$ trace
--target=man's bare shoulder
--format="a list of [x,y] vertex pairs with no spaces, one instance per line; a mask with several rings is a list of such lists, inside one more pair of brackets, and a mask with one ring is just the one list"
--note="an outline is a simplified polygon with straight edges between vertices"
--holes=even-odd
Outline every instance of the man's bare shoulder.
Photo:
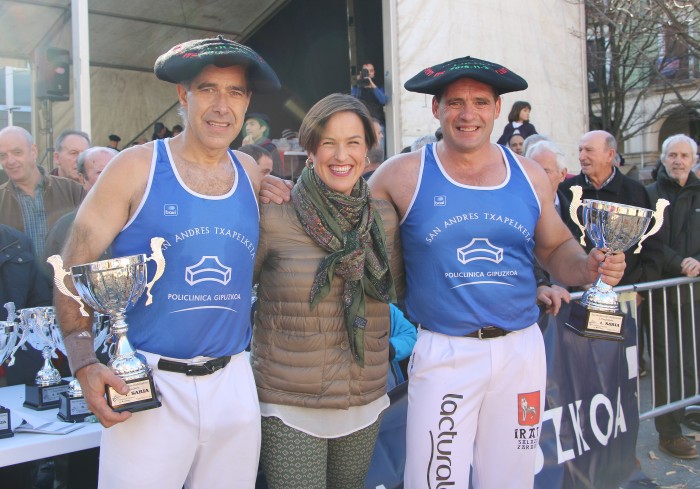
[[550,185],[546,173],[540,164],[533,160],[519,155],[515,155],[533,184],[537,189],[544,184],[548,189]]
[[109,162],[99,177],[93,189],[88,196],[88,200],[104,201],[108,203],[124,202],[132,205],[140,199],[144,192],[150,175],[154,146],[152,142],[132,147],[122,151]]
[[108,172],[121,174],[135,171],[139,173],[143,171],[149,172],[155,146],[153,142],[143,144],[131,147],[123,150],[116,156],[112,159],[105,169],[104,173]]
[[373,191],[377,188],[381,188],[384,184],[390,184],[393,180],[398,178],[403,179],[412,179],[417,181],[418,170],[421,162],[421,153],[419,151],[411,153],[399,154],[390,158],[379,166],[375,171],[369,181],[369,184]]
[[421,159],[421,150],[416,152],[401,154],[394,156],[379,166],[368,182],[374,199],[386,200],[394,204],[399,216],[403,216],[409,204],[417,185]]
[[255,190],[256,194],[259,193],[260,185],[261,178],[260,169],[257,163],[253,157],[247,154],[237,150],[234,150],[234,154],[241,164],[246,172]]

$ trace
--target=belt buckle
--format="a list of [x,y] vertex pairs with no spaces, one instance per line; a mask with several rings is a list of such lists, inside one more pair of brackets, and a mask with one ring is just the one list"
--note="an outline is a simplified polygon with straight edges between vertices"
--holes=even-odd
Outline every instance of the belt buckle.
[[206,361],[202,362],[190,363],[186,364],[186,375],[191,376],[197,376],[202,374],[198,372],[198,369],[203,368],[209,372],[209,369]]

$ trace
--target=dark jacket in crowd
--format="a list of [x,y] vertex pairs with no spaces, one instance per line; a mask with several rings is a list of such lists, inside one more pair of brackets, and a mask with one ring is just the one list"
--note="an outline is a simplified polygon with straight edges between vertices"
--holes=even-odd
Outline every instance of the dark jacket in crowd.
[[0,320],[7,320],[7,312],[3,305],[8,302],[14,302],[17,310],[26,307],[45,306],[51,305],[52,301],[51,292],[46,278],[41,274],[30,239],[24,234],[8,226],[0,224]]
[[[17,310],[28,307],[45,306],[50,306],[52,302],[51,293],[47,279],[42,273],[33,251],[31,240],[24,234],[6,225],[0,224],[0,320],[7,320],[7,312],[3,304],[13,302]],[[43,362],[40,352],[32,348],[17,351],[15,365],[11,367],[6,367],[6,381],[8,385],[24,384],[33,382],[35,373],[39,370]]]
[[[592,184],[587,183],[585,176],[582,172],[575,177],[566,180],[560,184],[559,189],[563,191],[569,200],[572,200],[571,186],[578,185],[582,187],[582,200],[588,199],[605,201],[646,208],[653,209],[644,186],[639,182],[627,176],[615,168],[615,175],[609,183],[600,189],[596,189]],[[639,254],[634,254],[636,244],[625,252],[626,269],[622,279],[618,285],[626,285],[654,281],[660,278],[661,263],[663,256],[662,243],[658,233],[646,239]],[[581,235],[580,229],[575,225],[569,213],[565,212],[562,217],[576,239],[579,240]],[[595,246],[586,235],[586,252]],[[582,207],[577,212],[579,220],[583,225]]]
[[700,261],[700,179],[691,171],[687,181],[682,187],[667,174],[665,167],[660,167],[656,181],[646,187],[651,202],[654,207],[658,198],[665,198],[671,203],[664,213],[664,223],[659,233],[660,238],[663,244],[663,265],[661,271],[661,278],[672,278],[681,276],[681,261],[688,256]]

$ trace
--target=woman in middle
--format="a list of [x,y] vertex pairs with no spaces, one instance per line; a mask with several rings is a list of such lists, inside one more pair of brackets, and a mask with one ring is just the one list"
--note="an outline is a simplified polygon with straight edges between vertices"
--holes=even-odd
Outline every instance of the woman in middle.
[[389,202],[372,200],[362,174],[367,164],[367,151],[376,143],[370,116],[362,102],[348,95],[334,94],[321,99],[308,113],[300,126],[300,142],[308,154],[307,164],[292,192],[291,202],[283,205],[268,204],[261,208],[261,231],[255,269],[258,301],[251,356],[263,417],[261,462],[270,488],[363,488],[383,412],[389,405],[385,387],[389,356],[390,302],[396,302],[396,290],[403,291],[403,276],[397,215]]

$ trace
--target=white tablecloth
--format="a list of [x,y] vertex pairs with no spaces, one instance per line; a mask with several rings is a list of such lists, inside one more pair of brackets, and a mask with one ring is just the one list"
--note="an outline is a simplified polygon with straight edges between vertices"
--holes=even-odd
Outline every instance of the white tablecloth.
[[[0,467],[91,448],[99,446],[102,429],[100,423],[80,423],[81,428],[65,435],[61,435],[26,433],[16,433],[13,437],[0,439]],[[44,411],[36,411],[23,407],[25,389],[23,385],[0,388],[0,405],[10,409],[13,428],[20,423],[22,418],[26,418],[31,424],[40,424],[48,422],[61,422],[57,416],[58,408]]]

